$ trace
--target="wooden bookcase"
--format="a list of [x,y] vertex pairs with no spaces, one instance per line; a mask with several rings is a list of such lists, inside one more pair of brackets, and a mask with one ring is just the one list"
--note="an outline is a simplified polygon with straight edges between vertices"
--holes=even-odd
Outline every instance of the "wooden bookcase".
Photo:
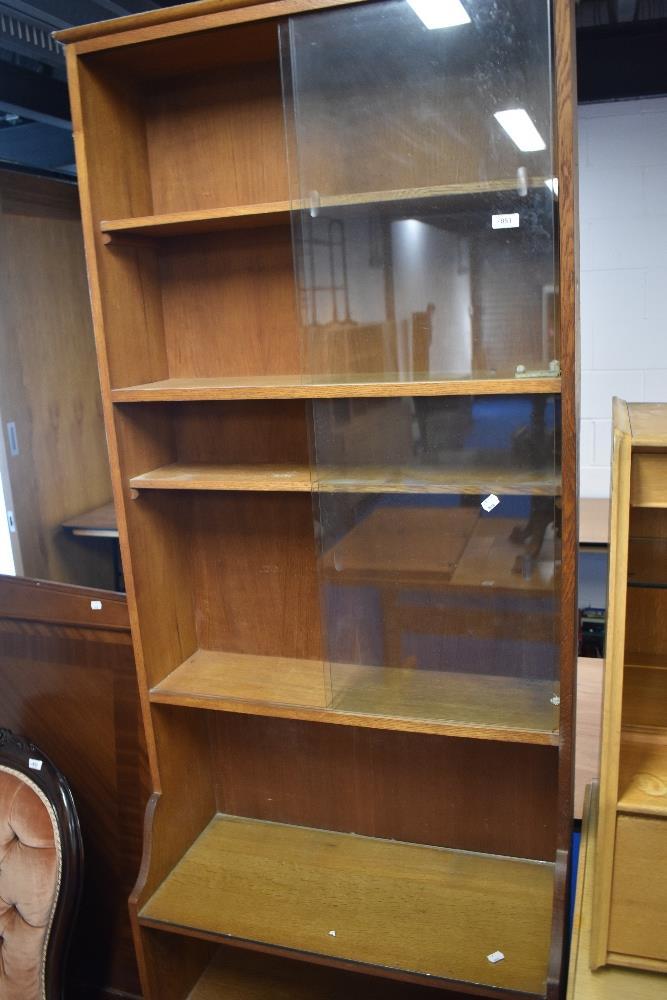
[[[559,997],[566,907],[571,814],[576,552],[575,183],[571,4],[505,0],[452,29],[428,30],[408,3],[287,0],[266,3],[208,0],[59,34],[66,44],[92,303],[119,527],[154,791],[146,816],[143,864],[130,905],[146,1000],[224,997],[421,997],[439,991],[506,997]],[[523,100],[545,148],[521,153],[493,116]]]
[[667,625],[667,407],[659,404],[629,404],[615,398],[614,405],[609,584],[599,815],[595,869],[591,964],[594,969],[611,964],[667,973],[667,947],[664,931],[667,910]]

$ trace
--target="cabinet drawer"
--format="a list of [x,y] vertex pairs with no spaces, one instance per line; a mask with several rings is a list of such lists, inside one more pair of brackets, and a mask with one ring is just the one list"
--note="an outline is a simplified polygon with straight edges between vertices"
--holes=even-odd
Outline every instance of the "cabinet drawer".
[[647,817],[619,816],[617,820],[608,951],[638,958],[667,961],[667,817]]
[[662,508],[667,507],[667,455],[663,453],[640,453],[634,453],[632,458],[631,481],[631,506]]

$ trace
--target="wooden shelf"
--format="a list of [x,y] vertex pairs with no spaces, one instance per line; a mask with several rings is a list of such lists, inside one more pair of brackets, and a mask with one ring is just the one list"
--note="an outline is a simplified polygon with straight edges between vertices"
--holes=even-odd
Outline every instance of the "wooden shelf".
[[[552,864],[436,848],[220,815],[215,816],[139,913],[142,926],[264,945],[266,950],[283,949],[409,974],[490,985],[543,996],[549,955],[554,869]],[[505,960],[492,965],[485,956],[500,949]]]
[[160,490],[186,490],[271,491],[310,492],[312,488],[310,466],[264,465],[234,465],[195,463],[191,464],[174,463],[131,478],[129,483],[133,489]]
[[416,1000],[417,995],[424,1000],[431,1000],[432,992],[416,987],[406,992],[406,985],[383,978],[377,979],[329,967],[233,947],[219,946],[212,960],[188,996],[186,1000],[341,1000],[341,996],[350,1000]]
[[278,399],[301,398],[306,399],[352,397],[438,396],[455,395],[560,393],[561,382],[560,377],[517,378],[509,375],[505,377],[449,378],[444,374],[439,378],[433,375],[405,380],[397,376],[348,377],[341,380],[309,381],[299,376],[269,376],[202,378],[173,378],[111,390],[111,397],[114,403],[204,401],[246,399]]
[[158,238],[266,226],[289,223],[290,205],[288,201],[229,207],[216,210],[193,211],[102,221],[100,226],[101,232],[112,239],[117,236],[130,236]]
[[[216,209],[163,214],[101,221],[100,226],[101,232],[112,239],[117,236],[166,237],[281,224],[289,224],[291,212],[309,209],[310,205],[300,201],[281,201],[269,203],[231,206]],[[372,205],[374,210],[405,203],[414,209],[417,202],[427,203],[444,198],[458,198],[483,194],[506,193],[518,197],[515,180],[500,180],[485,182],[360,193],[320,198],[318,209]],[[529,187],[542,188],[546,178],[530,178]]]
[[459,495],[463,494],[476,495],[493,491],[502,495],[559,495],[560,482],[551,469],[533,471],[492,468],[474,468],[457,470],[450,467],[388,466],[331,467],[321,466],[312,469],[306,465],[245,465],[188,463],[173,463],[129,479],[133,489],[162,490],[278,491],[307,492]]
[[624,731],[622,735],[620,758],[618,812],[667,816],[667,728],[663,736],[647,735]]
[[199,650],[150,690],[150,699],[154,703],[389,730],[419,732],[467,738],[546,745],[557,744],[558,712],[551,702],[555,686],[548,681],[337,663]]

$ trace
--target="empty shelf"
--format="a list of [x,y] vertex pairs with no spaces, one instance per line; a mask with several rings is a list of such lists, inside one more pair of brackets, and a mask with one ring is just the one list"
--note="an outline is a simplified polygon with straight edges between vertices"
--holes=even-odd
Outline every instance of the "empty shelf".
[[104,221],[100,223],[101,231],[113,240],[115,236],[167,237],[280,224],[289,222],[289,201],[229,207],[215,210],[192,211]]
[[360,466],[356,467],[325,467],[294,466],[263,464],[232,465],[178,462],[131,478],[130,485],[136,489],[165,490],[197,490],[327,492],[402,494],[482,494],[493,490],[503,495],[558,495],[561,483],[552,470],[512,470],[495,468],[479,469],[460,469],[415,466],[395,467]]
[[532,378],[501,377],[475,378],[447,377],[430,374],[421,379],[417,377],[407,380],[400,377],[350,376],[336,380],[309,381],[301,376],[265,376],[202,378],[170,378],[138,385],[113,389],[110,394],[115,403],[156,402],[160,401],[183,402],[202,400],[357,397],[430,396],[452,395],[560,393],[560,377],[537,376]]
[[[545,990],[551,928],[554,866],[550,864],[417,845],[220,815],[216,815],[139,913],[143,926],[264,945],[266,949],[285,949],[410,975],[486,984],[542,996]],[[505,960],[492,965],[486,956],[499,949]]]
[[[289,223],[291,212],[310,208],[310,203],[284,201],[254,204],[100,221],[100,230],[112,240],[118,236],[167,237]],[[318,209],[372,205],[374,209],[405,203],[413,207],[421,202],[426,206],[441,199],[504,193],[517,196],[517,181],[505,180],[338,195],[323,195],[317,202]],[[530,178],[529,187],[541,188],[546,178]]]
[[[221,945],[186,1000],[278,1000],[340,1000],[343,996],[348,1000],[406,1000],[405,985],[382,978],[376,980],[315,964]],[[424,1000],[428,997],[424,989]]]
[[460,673],[350,664],[199,650],[150,690],[152,702],[190,707],[381,729],[431,733],[460,737],[546,745],[557,743],[558,709],[553,703],[554,685],[548,681]]
[[136,489],[169,490],[281,491],[310,492],[312,488],[310,466],[253,465],[195,464],[174,463],[130,479],[130,486]]

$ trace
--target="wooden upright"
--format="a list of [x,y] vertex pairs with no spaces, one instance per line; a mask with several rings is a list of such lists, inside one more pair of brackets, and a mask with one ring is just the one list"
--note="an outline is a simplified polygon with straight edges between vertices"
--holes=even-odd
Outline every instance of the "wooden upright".
[[[428,26],[405,0],[341,3],[337,0],[207,0],[61,33],[67,55],[91,294],[121,544],[154,791],[146,816],[144,856],[131,908],[145,999],[422,997],[436,989],[502,998],[559,996],[569,868],[576,601],[575,157],[571,2],[464,4],[458,26]],[[495,113],[521,108],[538,136],[514,140]]]

